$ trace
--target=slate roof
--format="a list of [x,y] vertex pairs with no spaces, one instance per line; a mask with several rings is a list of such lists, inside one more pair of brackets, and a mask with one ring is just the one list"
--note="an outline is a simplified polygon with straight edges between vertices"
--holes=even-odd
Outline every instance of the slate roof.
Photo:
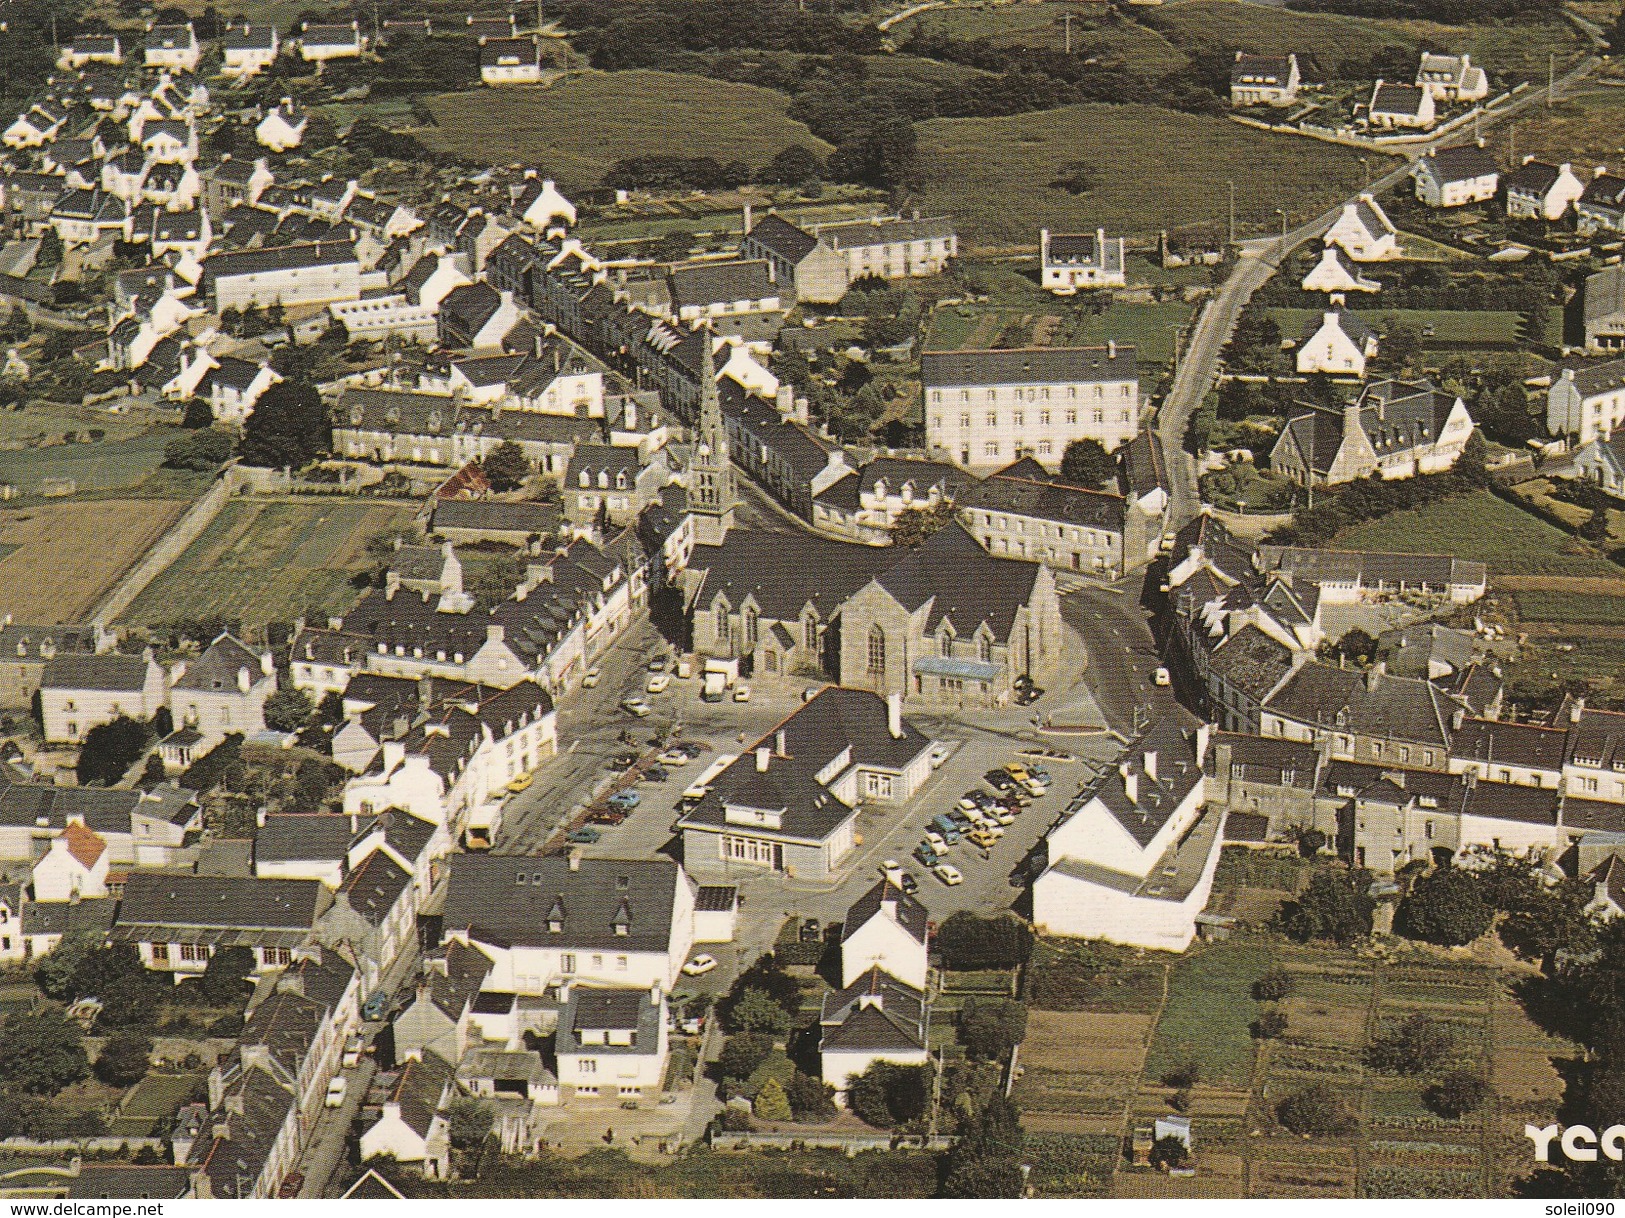
[[90,655],[96,654],[96,632],[93,627],[74,625],[42,626],[15,624],[0,626],[0,661],[9,662],[44,660],[49,658],[48,653],[60,655],[64,653]]
[[[555,1050],[557,1054],[648,1055],[658,1051],[662,1004],[652,1001],[648,990],[598,989],[576,985],[559,1016]],[[584,1031],[622,1031],[631,1033],[632,1044],[584,1043],[579,1034]]]
[[[1582,397],[1589,397],[1625,388],[1625,357],[1607,360],[1574,362],[1562,366],[1554,378],[1554,384],[1560,379],[1569,379]],[[1572,371],[1572,377],[1567,376]]]
[[505,502],[490,500],[447,501],[436,502],[430,525],[431,530],[460,529],[519,532],[547,536],[557,531],[561,518],[557,504],[522,502]]
[[375,928],[382,925],[411,881],[411,876],[385,850],[375,850],[349,872],[339,890],[352,909]]
[[1099,267],[1102,274],[1115,275],[1123,272],[1125,263],[1125,241],[1122,237],[1108,238],[1102,243],[1097,240],[1097,234],[1063,234],[1051,233],[1048,237],[1046,266],[1078,266]]
[[1358,582],[1368,585],[1422,584],[1442,590],[1458,585],[1479,586],[1487,580],[1487,566],[1481,562],[1461,559],[1449,554],[1395,553],[1372,551],[1348,551],[1322,548],[1262,545],[1257,550],[1257,566],[1263,572],[1279,572],[1293,583]]
[[816,235],[832,248],[839,250],[920,241],[938,240],[953,237],[956,232],[952,219],[946,216],[916,218],[890,217],[817,225]]
[[959,500],[960,506],[1013,514],[1056,523],[1089,527],[1115,533],[1123,532],[1127,503],[1120,495],[1087,489],[1056,482],[1041,482],[995,475],[971,487]]
[[285,813],[268,815],[254,835],[254,859],[256,863],[322,861],[342,862],[355,835],[355,822],[349,815],[328,813]]
[[183,873],[134,871],[128,876],[119,910],[118,926],[171,927],[210,927],[308,931],[326,904],[324,885],[315,880],[263,879],[199,875]]
[[1426,93],[1421,87],[1402,83],[1379,82],[1373,93],[1370,108],[1373,114],[1381,113],[1414,116],[1419,113]]
[[687,568],[704,575],[697,602],[708,606],[720,591],[735,610],[750,596],[755,598],[763,617],[794,621],[809,602],[817,607],[821,618],[827,621],[843,602],[898,559],[896,553],[886,548],[840,542],[802,531],[782,534],[732,529],[720,546],[695,546]]
[[88,932],[104,933],[113,925],[119,902],[112,898],[89,898],[76,901],[48,902],[29,901],[23,907],[23,935],[34,936]]
[[431,1049],[425,1049],[421,1058],[409,1059],[402,1067],[394,1088],[389,1093],[389,1101],[399,1104],[402,1120],[421,1137],[427,1138],[443,1096],[454,1075],[454,1068]]
[[1290,76],[1291,64],[1289,56],[1282,55],[1276,56],[1245,53],[1239,53],[1231,67],[1231,84],[1262,84],[1284,87]]
[[[1193,735],[1171,719],[1160,719],[1130,741],[1119,756],[1118,764],[1104,770],[1075,796],[1064,815],[1068,819],[1096,799],[1142,849],[1150,844],[1202,776],[1199,757],[1195,755]],[[1136,775],[1137,799],[1130,799],[1123,769]],[[1155,779],[1145,771],[1148,753],[1156,753]]]
[[1422,163],[1439,182],[1446,183],[1469,180],[1498,173],[1499,166],[1492,152],[1475,144],[1465,144],[1438,150],[1423,159]]
[[820,1017],[822,1032],[819,1051],[874,1052],[920,1051],[926,1046],[929,1029],[929,1009],[924,994],[877,967],[869,969],[848,988],[824,995]]
[[[571,870],[568,858],[556,855],[454,854],[449,859],[449,880],[443,915],[446,932],[467,931],[471,937],[498,945],[561,946],[573,949],[660,952],[668,950],[677,884],[689,882],[676,863],[668,859],[642,860],[579,858],[577,870]],[[617,935],[614,923],[624,912],[627,934]],[[550,921],[562,925],[558,933],[550,932]]]
[[1562,167],[1531,158],[1502,176],[1502,183],[1508,193],[1527,194],[1543,198],[1557,182],[1561,174]]
[[187,1197],[190,1187],[190,1175],[185,1166],[118,1164],[92,1164],[84,1164],[69,1184],[66,1195],[68,1199],[175,1199]]
[[875,581],[911,614],[929,602],[922,630],[931,635],[945,619],[960,638],[970,638],[984,621],[997,641],[1008,640],[1020,610],[1031,602],[1040,569],[1039,564],[990,555],[957,521],[938,530],[892,566],[878,574]]
[[41,683],[42,689],[75,691],[90,690],[117,692],[140,692],[145,686],[149,661],[144,657],[112,654],[60,656],[45,662]]
[[765,260],[703,263],[674,267],[669,275],[670,291],[676,307],[702,307],[742,301],[758,301],[779,296],[781,290],[769,279],[768,264]]
[[338,265],[356,262],[355,248],[346,241],[302,243],[212,254],[203,263],[203,277],[198,287],[205,292],[212,291],[217,280],[239,276]]
[[905,893],[885,879],[881,880],[859,897],[848,910],[843,925],[842,942],[848,940],[873,918],[882,914],[888,904],[892,907],[891,918],[917,942],[926,943],[928,914],[924,905],[915,897]]
[[748,235],[751,240],[757,242],[777,256],[793,264],[798,264],[818,246],[818,238],[776,214],[770,213],[754,224]]
[[1625,178],[1608,174],[1597,174],[1587,186],[1579,201],[1581,204],[1610,210],[1619,210],[1625,207]]
[[237,692],[240,671],[247,669],[251,685],[269,678],[261,669],[261,656],[229,634],[222,634],[199,656],[189,661],[183,675],[173,683],[173,688],[203,692]]
[[1228,746],[1233,779],[1310,790],[1315,789],[1319,758],[1318,750],[1312,743],[1237,733],[1217,732],[1210,735],[1209,754],[1204,764],[1212,767],[1219,746]]
[[1045,348],[927,351],[921,354],[921,379],[926,388],[934,388],[1137,381],[1136,349],[1130,345],[1117,344],[1114,355],[1108,347]]
[[1583,316],[1586,324],[1616,319],[1625,312],[1625,266],[1616,265],[1587,276],[1584,282],[1583,297]]
[[1444,747],[1449,744],[1449,725],[1457,704],[1427,680],[1352,671],[1313,661],[1300,667],[1267,703],[1268,709],[1286,718],[1327,729]]
[[1292,670],[1293,652],[1251,622],[1227,636],[1214,648],[1209,661],[1212,670],[1230,684],[1256,701],[1262,702]]

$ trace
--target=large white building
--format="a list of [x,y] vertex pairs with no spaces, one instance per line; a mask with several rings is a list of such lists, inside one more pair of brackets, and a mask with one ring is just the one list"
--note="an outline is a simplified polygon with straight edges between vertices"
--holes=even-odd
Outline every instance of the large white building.
[[1154,725],[1125,748],[1118,761],[1080,794],[1047,838],[1048,866],[1033,884],[1034,924],[1046,933],[1106,940],[1142,948],[1183,951],[1195,937],[1196,916],[1206,906],[1222,844],[1222,811],[1204,809],[1205,783],[1201,765],[1206,753],[1208,727],[1186,729],[1164,722]]
[[1553,379],[1547,394],[1547,428],[1550,435],[1568,437],[1577,448],[1610,435],[1625,422],[1625,358],[1603,361],[1591,361],[1563,367]]
[[1103,347],[1041,348],[923,352],[921,362],[928,446],[965,468],[1003,467],[1024,456],[1032,456],[1049,469],[1056,469],[1070,440],[1093,438],[1111,451],[1133,439],[1140,427],[1139,383],[1135,347],[1109,343]]
[[307,243],[213,254],[204,261],[200,287],[217,310],[322,304],[361,298],[362,271],[353,245],[344,241]]

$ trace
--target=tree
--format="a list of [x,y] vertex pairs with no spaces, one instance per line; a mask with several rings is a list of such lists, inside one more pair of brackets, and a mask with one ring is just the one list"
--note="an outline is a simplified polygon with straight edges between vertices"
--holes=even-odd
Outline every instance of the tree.
[[1468,1071],[1459,1070],[1450,1072],[1423,1090],[1423,1101],[1430,1111],[1447,1119],[1457,1119],[1478,1109],[1489,1095],[1489,1087],[1481,1077]]
[[1480,430],[1475,428],[1468,438],[1451,471],[1453,478],[1461,485],[1468,488],[1481,488],[1489,485],[1490,480],[1487,464],[1487,445]]
[[1257,1039],[1264,1040],[1277,1039],[1286,1032],[1288,1021],[1286,1015],[1277,1010],[1269,1010],[1259,1015],[1250,1026],[1251,1035]]
[[246,465],[274,468],[299,468],[331,449],[331,424],[326,407],[314,385],[307,380],[290,375],[265,391],[244,424],[239,454]]
[[1327,939],[1340,944],[1349,943],[1370,934],[1375,903],[1369,895],[1370,877],[1365,871],[1322,868],[1314,872],[1306,889],[1298,898],[1283,903],[1276,917],[1276,927],[1298,942],[1308,942],[1314,939]]
[[1417,1014],[1385,1029],[1368,1045],[1365,1056],[1369,1068],[1388,1073],[1416,1075],[1431,1071],[1450,1051],[1455,1040],[1446,1025]]
[[252,949],[245,947],[224,947],[216,950],[210,957],[198,982],[199,996],[211,1006],[224,1006],[241,1007],[247,999],[245,984],[256,968]]
[[1179,1090],[1188,1090],[1196,1085],[1200,1080],[1202,1072],[1200,1063],[1194,1060],[1190,1060],[1170,1068],[1162,1074],[1160,1081],[1166,1086]]
[[466,1154],[479,1150],[490,1134],[493,1123],[493,1116],[489,1107],[482,1102],[468,1097],[460,1097],[452,1102],[448,1109],[448,1134],[453,1148]]
[[91,1073],[81,1030],[76,1022],[47,1013],[39,1015],[19,1013],[7,1017],[0,1029],[0,1083],[29,1094],[51,1095],[86,1078]]
[[827,171],[825,164],[816,154],[800,144],[793,144],[786,147],[772,157],[757,174],[757,180],[764,184],[798,186],[824,177]]
[[44,996],[55,1001],[66,1002],[79,997],[75,987],[75,978],[85,959],[97,949],[100,937],[90,932],[75,932],[65,936],[55,950],[40,960],[34,971],[34,978]]
[[1060,478],[1069,483],[1091,489],[1097,489],[1116,479],[1116,461],[1097,440],[1090,438],[1069,441],[1064,451],[1060,468]]
[[865,1122],[878,1128],[891,1128],[918,1119],[929,1107],[931,1092],[931,1066],[906,1066],[880,1060],[860,1074],[849,1079],[847,1093],[848,1107]]
[[791,1021],[790,1013],[764,990],[749,988],[742,992],[731,1006],[725,1022],[734,1031],[775,1038],[782,1037],[788,1033]]
[[41,231],[36,259],[36,265],[42,268],[56,267],[61,264],[63,253],[63,243],[54,228],[47,226]]
[[481,468],[495,491],[502,492],[517,490],[531,474],[530,465],[519,445],[512,441],[504,441],[483,461]]
[[960,911],[947,919],[937,931],[936,947],[945,965],[950,969],[971,970],[1014,968],[1026,963],[1031,955],[1033,936],[1031,928],[1024,922],[1008,913],[992,917],[980,917],[968,911]]
[[1387,320],[1381,340],[1382,355],[1396,367],[1411,366],[1422,351],[1422,335],[1415,326],[1397,321],[1390,316]]
[[308,694],[296,688],[291,687],[277,691],[266,699],[263,710],[266,724],[271,730],[286,732],[297,731],[308,723],[314,712],[314,705]]
[[794,1120],[801,1123],[826,1123],[835,1116],[834,1088],[817,1077],[797,1071],[783,1086]]
[[765,1121],[784,1122],[792,1119],[792,1112],[784,1086],[775,1078],[769,1078],[758,1091],[753,1104],[753,1114]]
[[748,1033],[737,1033],[727,1038],[717,1060],[718,1073],[724,1081],[742,1081],[748,1078],[773,1050],[773,1042],[769,1037]]
[[209,472],[216,470],[230,459],[234,445],[231,437],[222,432],[206,427],[177,437],[167,442],[164,448],[164,466],[171,468]]
[[907,508],[899,512],[891,527],[891,545],[900,548],[912,548],[918,546],[940,529],[953,522],[956,511],[951,503],[943,501],[928,508]]
[[1343,1136],[1353,1131],[1357,1122],[1331,1090],[1323,1084],[1315,1084],[1288,1095],[1276,1106],[1276,1120],[1292,1133],[1308,1136]]
[[748,990],[764,991],[793,1017],[801,1010],[801,983],[784,971],[772,952],[761,954],[749,969],[739,975],[724,998],[718,1003],[718,1013],[727,1027],[732,1008]]
[[145,750],[150,740],[150,728],[146,725],[125,715],[94,727],[85,734],[76,766],[77,780],[82,787],[97,784],[111,786],[119,781]]
[[1185,1166],[1190,1157],[1189,1150],[1183,1139],[1171,1134],[1158,1139],[1154,1142],[1149,1155],[1149,1160],[1152,1166],[1162,1170],[1175,1169]]
[[1259,1001],[1280,1002],[1291,995],[1295,987],[1292,975],[1282,968],[1273,968],[1257,979],[1250,988],[1254,999]]
[[1606,508],[1599,507],[1594,509],[1586,521],[1582,523],[1578,531],[1578,536],[1582,539],[1597,545],[1606,544],[1609,534],[1609,522]]
[[150,1036],[134,1031],[121,1031],[108,1038],[94,1065],[94,1072],[100,1080],[113,1086],[124,1087],[132,1086],[148,1073],[153,1045]]
[[487,611],[511,598],[526,575],[525,567],[517,558],[501,557],[492,561],[479,564],[465,579],[465,590],[474,600],[478,608]]
[[997,1061],[1007,1060],[1014,1049],[1024,1038],[1027,1024],[1027,1008],[1019,1002],[1007,1000],[979,1004],[968,998],[958,1018],[958,1036],[969,1057]]
[[1016,1198],[1022,1195],[1024,1180],[1021,1168],[1025,1139],[1016,1106],[996,1091],[983,1108],[960,1122],[958,1145],[945,1156],[948,1165],[939,1194],[945,1197],[970,1198]]
[[1477,879],[1464,869],[1444,866],[1417,879],[1396,912],[1396,927],[1407,937],[1445,946],[1459,946],[1470,942],[1489,930],[1495,911],[1483,897]]

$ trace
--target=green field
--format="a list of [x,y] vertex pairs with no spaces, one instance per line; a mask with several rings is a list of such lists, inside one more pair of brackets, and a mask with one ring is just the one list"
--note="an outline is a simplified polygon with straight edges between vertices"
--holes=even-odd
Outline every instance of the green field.
[[[1302,222],[1359,186],[1364,178],[1355,151],[1313,141],[1282,139],[1214,117],[1188,115],[1150,106],[1088,104],[1001,118],[935,119],[917,124],[922,209],[954,214],[970,242],[1036,244],[1041,226],[1063,231],[1091,231],[1102,224],[1112,233],[1148,238],[1162,228],[1221,234],[1228,202],[1228,180],[1236,184],[1238,228],[1243,236],[1278,231],[1277,205],[1286,209],[1291,222]],[[1063,167],[1080,163],[1093,185],[1076,195],[1058,183]]]
[[622,158],[655,153],[713,157],[722,162],[739,160],[756,167],[793,142],[826,156],[831,148],[784,114],[790,99],[773,91],[691,75],[639,70],[582,75],[549,89],[488,89],[438,95],[425,100],[438,125],[411,132],[433,149],[485,164],[514,161],[543,166],[568,191],[596,187],[611,164]]
[[72,478],[81,492],[133,488],[154,474],[162,463],[164,445],[181,431],[177,428],[155,427],[127,438],[0,451],[0,481],[17,486],[20,497],[36,495],[45,479]]
[[147,1075],[127,1093],[107,1131],[114,1136],[143,1137],[164,1134],[177,1110],[197,1093],[206,1090],[206,1076],[202,1074],[165,1074],[153,1072]]
[[941,308],[933,313],[926,345],[930,350],[951,350],[969,346],[991,345],[995,334],[1002,335],[998,346],[1026,346],[1035,321],[1048,317],[1061,322],[1051,334],[1048,346],[1101,345],[1109,341],[1135,345],[1142,361],[1167,363],[1172,357],[1175,328],[1189,324],[1193,307],[1182,303],[1118,303],[1098,315],[1071,310],[1065,302],[1050,298],[1038,313],[1009,310],[980,311],[972,308]]
[[1328,543],[1335,548],[1395,552],[1446,553],[1465,559],[1486,562],[1492,573],[1620,578],[1621,568],[1595,554],[1564,554],[1559,551],[1571,538],[1556,528],[1485,491],[1438,501],[1418,510],[1402,511],[1342,530]]
[[[1521,620],[1589,625],[1625,625],[1625,597],[1587,592],[1524,590],[1511,592]],[[1625,571],[1620,571],[1621,578],[1625,578]]]
[[[1501,347],[1517,344],[1522,315],[1509,311],[1385,310],[1378,307],[1350,310],[1380,333],[1393,324],[1409,326],[1424,336],[1423,343],[1482,344],[1491,347]],[[1321,315],[1319,311],[1310,309],[1279,308],[1271,310],[1284,338],[1296,339]],[[1431,325],[1433,334],[1426,334]]]
[[374,566],[364,549],[370,537],[409,526],[415,506],[330,500],[312,501],[237,500],[230,502],[188,549],[150,584],[122,616],[127,624],[151,624],[217,617],[258,625],[273,621],[289,621],[301,615],[320,616],[347,609],[358,596],[351,577]]
[[1415,48],[1416,40],[1377,22],[1344,16],[1294,12],[1238,0],[1186,0],[1142,13],[1142,22],[1164,33],[1174,45],[1187,48],[1216,47],[1244,48],[1256,54],[1297,53],[1301,58],[1313,54],[1333,59],[1366,59],[1387,47]]
[[1270,969],[1274,957],[1267,944],[1254,940],[1239,939],[1193,948],[1173,964],[1169,977],[1169,994],[1146,1060],[1145,1076],[1156,1079],[1177,1066],[1193,1061],[1200,1064],[1202,1081],[1246,1086],[1250,1082],[1255,1046],[1248,1027],[1257,1013],[1249,994],[1252,983]]

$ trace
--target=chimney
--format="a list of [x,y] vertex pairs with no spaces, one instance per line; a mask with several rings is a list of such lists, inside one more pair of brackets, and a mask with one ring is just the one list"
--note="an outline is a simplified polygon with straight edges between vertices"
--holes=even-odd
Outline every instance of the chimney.
[[781,418],[788,420],[793,416],[795,410],[794,393],[794,387],[787,382],[781,382],[776,393],[776,408]]
[[256,812],[256,821],[257,827],[262,829],[265,827],[267,816],[267,810],[263,807]]
[[657,1007],[661,1004],[662,991],[657,981],[656,983],[651,984],[650,991],[650,1006]]
[[756,762],[756,768],[758,772],[763,773],[768,772],[770,758],[772,750],[767,746],[760,746],[755,750]]
[[[747,201],[743,206],[743,234],[748,235],[753,227],[752,222],[752,205]],[[772,265],[770,259],[770,273]]]
[[902,693],[898,692],[893,692],[887,695],[887,710],[888,730],[893,739],[901,739],[903,735],[901,712]]
[[1147,778],[1154,782],[1158,782],[1157,765],[1157,751],[1148,749],[1143,755],[1143,767]]
[[505,636],[505,631],[503,626],[499,624],[488,624],[486,630],[486,640],[491,643],[502,642]]
[[787,758],[789,755],[787,751],[786,734],[781,727],[776,733],[776,754],[782,758]]
[[1115,340],[1108,340],[1108,360],[1115,360],[1117,357],[1117,349]]
[[578,847],[569,851],[568,858],[568,868],[570,872],[580,872],[581,852]]
[[1571,724],[1579,724],[1585,710],[1585,696],[1577,696],[1572,700],[1569,711],[1569,717]]
[[1452,714],[1451,721],[1453,730],[1459,730],[1464,722],[1466,712],[1464,708],[1458,707]]
[[1125,763],[1121,768],[1121,774],[1126,796],[1132,805],[1138,805],[1138,773]]
[[1342,435],[1344,444],[1352,447],[1358,438],[1364,434],[1361,422],[1361,407],[1357,401],[1344,404],[1343,413],[1343,422]]
[[1204,764],[1211,735],[1211,724],[1203,723],[1196,728],[1195,739],[1197,764],[1199,768]]
[[237,675],[237,683],[239,691],[244,694],[248,693],[252,686],[252,680],[250,674],[250,670],[245,666],[239,668]]

